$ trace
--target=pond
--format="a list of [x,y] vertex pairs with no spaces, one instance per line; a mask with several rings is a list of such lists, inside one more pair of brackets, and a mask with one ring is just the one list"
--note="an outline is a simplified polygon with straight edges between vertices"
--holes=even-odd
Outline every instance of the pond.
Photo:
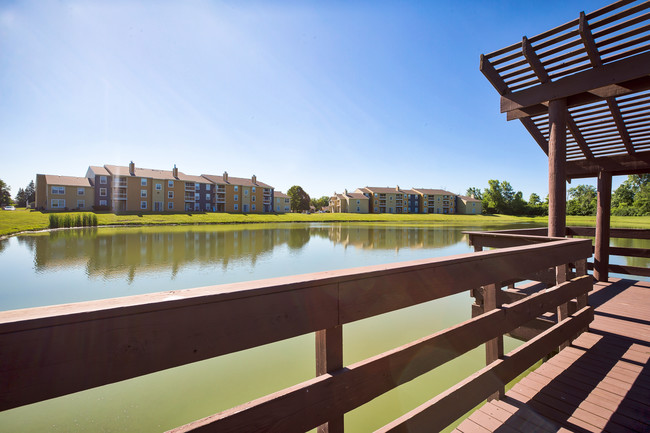
[[[284,224],[273,225],[112,228],[69,230],[15,237],[0,241],[0,267],[4,280],[0,293],[0,309],[6,310],[173,290],[282,276],[459,254],[472,251],[462,230],[504,229],[508,227],[480,227],[400,226],[349,224]],[[53,432],[96,431],[163,431],[309,379],[314,376],[314,335],[306,335],[265,346],[18,408],[0,413],[0,425],[4,431]],[[348,364],[380,353],[471,318],[469,293],[461,294],[353,323],[344,327],[344,363]],[[345,415],[346,431],[372,431],[420,404],[484,366],[484,350],[479,348]],[[507,338],[506,351],[513,349],[519,343]]]

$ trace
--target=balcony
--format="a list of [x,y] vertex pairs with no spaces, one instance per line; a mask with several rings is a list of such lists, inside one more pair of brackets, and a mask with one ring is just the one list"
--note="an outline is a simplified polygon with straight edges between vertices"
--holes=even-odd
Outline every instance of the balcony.
[[193,193],[190,194],[186,193],[184,197],[184,200],[187,202],[194,202],[195,200],[195,194]]
[[195,190],[195,183],[185,183],[185,191],[190,191],[194,192]]
[[125,200],[127,199],[127,195],[126,192],[118,192],[120,193],[115,193],[111,196],[112,200]]

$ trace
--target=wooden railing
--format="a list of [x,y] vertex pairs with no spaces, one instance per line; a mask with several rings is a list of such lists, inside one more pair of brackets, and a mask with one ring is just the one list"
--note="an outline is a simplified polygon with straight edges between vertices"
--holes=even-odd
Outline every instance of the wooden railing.
[[[609,231],[610,238],[642,239],[646,240],[650,239],[650,230],[638,229],[620,229],[610,228]],[[633,248],[615,247],[610,245],[608,248],[609,255],[646,258],[650,258],[650,248]],[[639,276],[650,277],[650,268],[644,267],[617,265],[608,263],[607,268],[609,272]],[[595,228],[591,227],[567,227],[567,236],[580,236],[595,237]],[[588,261],[588,268],[593,269],[594,263]]]
[[[343,414],[483,344],[487,344],[487,367],[383,428],[379,431],[440,430],[492,395],[500,396],[506,383],[587,327],[594,313],[586,304],[586,294],[592,287],[592,278],[586,275],[585,259],[591,255],[590,240],[548,238],[512,247],[448,257],[265,280],[64,305],[0,312],[0,411],[309,333],[316,333],[316,378],[178,428],[174,431],[215,431],[224,432],[257,431],[303,431],[320,426],[318,431],[343,431]],[[343,366],[343,326],[351,322],[481,287],[486,289],[486,313],[452,327],[352,365]],[[503,357],[502,335],[548,311],[553,311],[578,297],[581,305],[574,315],[559,314],[560,322]],[[498,291],[504,282],[551,268],[557,268],[558,282],[549,289],[504,305]],[[565,282],[568,263],[577,263],[577,276]]]

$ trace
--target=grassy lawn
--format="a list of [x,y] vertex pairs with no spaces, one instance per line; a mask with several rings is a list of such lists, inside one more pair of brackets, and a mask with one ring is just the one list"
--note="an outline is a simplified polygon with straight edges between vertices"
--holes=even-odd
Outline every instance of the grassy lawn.
[[[469,215],[409,214],[402,215],[392,214],[333,214],[329,213],[317,214],[239,214],[217,213],[141,214],[117,215],[106,213],[97,214],[99,225],[153,225],[176,224],[182,225],[201,224],[272,223],[305,222],[363,222],[395,224],[451,225],[462,226],[484,226],[519,223],[530,223],[547,224],[547,217],[521,217],[502,215]],[[43,230],[49,228],[49,216],[45,213],[18,209],[14,211],[0,211],[0,236],[8,235],[25,231]],[[643,228],[650,229],[650,216],[644,217],[612,217],[612,227],[627,228]],[[595,226],[595,216],[585,217],[568,216],[566,225],[581,226]]]

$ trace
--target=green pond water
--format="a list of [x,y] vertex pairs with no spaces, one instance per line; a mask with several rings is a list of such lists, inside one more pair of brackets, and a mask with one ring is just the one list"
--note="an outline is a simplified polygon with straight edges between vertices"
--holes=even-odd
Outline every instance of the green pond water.
[[[205,286],[273,277],[460,254],[472,251],[462,230],[504,229],[508,227],[441,227],[334,224],[286,224],[278,225],[112,228],[61,231],[0,239],[0,271],[4,278],[0,292],[0,311]],[[311,334],[22,407],[0,413],[0,431],[13,432],[152,432],[163,431],[212,414],[312,378],[315,374],[314,338]],[[349,324],[344,327],[344,363],[349,364],[383,352],[468,319],[472,300],[467,292]],[[426,401],[484,366],[484,348],[479,348],[345,415],[346,431],[355,432],[373,431]],[[520,342],[506,338],[506,351],[513,350]],[[633,265],[648,266],[647,261]]]

